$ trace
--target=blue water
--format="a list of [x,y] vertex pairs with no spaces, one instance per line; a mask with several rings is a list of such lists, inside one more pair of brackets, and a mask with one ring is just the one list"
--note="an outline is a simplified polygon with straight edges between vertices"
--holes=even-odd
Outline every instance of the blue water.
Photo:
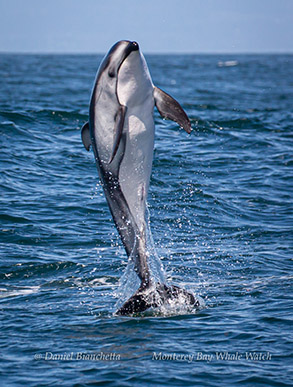
[[154,83],[178,99],[191,119],[193,131],[189,136],[173,122],[163,120],[155,110],[156,136],[153,170],[148,201],[153,239],[170,282],[183,286],[202,298],[205,307],[198,311],[147,312],[137,317],[115,317],[119,281],[127,265],[127,258],[114,226],[99,183],[93,155],[85,151],[80,139],[80,128],[87,119],[88,105],[92,85],[101,56],[0,55],[1,196],[0,219],[1,242],[0,291],[1,329],[0,348],[1,386],[195,386],[289,386],[292,382],[292,195],[293,57],[289,55],[191,56],[146,56]]

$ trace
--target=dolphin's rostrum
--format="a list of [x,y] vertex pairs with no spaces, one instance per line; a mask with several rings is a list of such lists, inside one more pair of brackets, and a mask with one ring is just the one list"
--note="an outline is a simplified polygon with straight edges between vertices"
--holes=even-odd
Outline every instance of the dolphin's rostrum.
[[191,133],[190,121],[178,102],[169,95],[153,85],[146,62],[136,42],[126,41],[119,41],[110,50],[103,60],[97,73],[91,97],[89,113],[89,121],[82,127],[82,141],[88,151],[92,145],[97,167],[104,191],[112,216],[128,256],[133,259],[135,270],[141,282],[139,289],[116,313],[123,315],[131,314],[161,305],[166,301],[181,297],[190,305],[197,306],[197,301],[192,294],[176,286],[169,286],[159,283],[153,283],[148,260],[146,241],[146,202],[152,165],[154,142],[154,127],[153,110],[155,104],[162,117],[176,121],[186,132]]

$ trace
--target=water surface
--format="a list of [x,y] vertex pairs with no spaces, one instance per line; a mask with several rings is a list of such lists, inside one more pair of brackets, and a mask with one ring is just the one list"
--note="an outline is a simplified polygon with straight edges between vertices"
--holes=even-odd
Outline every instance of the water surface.
[[289,386],[292,382],[292,156],[293,57],[289,55],[175,56],[146,56],[154,83],[175,97],[182,105],[191,119],[193,131],[189,136],[173,122],[162,120],[155,110],[156,138],[153,171],[148,202],[155,245],[170,281],[192,291],[204,299],[205,307],[198,312],[161,314],[150,312],[134,318],[114,316],[118,283],[127,265],[127,259],[110,216],[98,178],[92,153],[86,152],[80,140],[80,128],[87,119],[90,91],[101,56],[1,55],[0,67],[1,219],[0,307],[1,313],[1,385],[56,386],[64,385],[85,386],[93,385],[122,386],[194,386]]

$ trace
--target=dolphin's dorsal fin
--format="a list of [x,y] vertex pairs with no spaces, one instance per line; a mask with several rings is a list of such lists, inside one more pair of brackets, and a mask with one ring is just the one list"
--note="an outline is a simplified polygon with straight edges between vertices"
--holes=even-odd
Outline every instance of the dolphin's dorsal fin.
[[91,140],[89,128],[89,122],[86,122],[83,126],[81,130],[81,136],[83,144],[86,150],[89,151],[91,144]]
[[154,86],[154,98],[156,106],[160,114],[163,118],[172,120],[178,123],[187,133],[191,133],[192,128],[188,117],[178,102],[168,94],[163,91],[159,88]]
[[116,114],[115,120],[114,135],[113,147],[111,156],[109,160],[109,164],[112,162],[117,152],[120,142],[122,135],[127,107],[123,105],[120,105],[118,110]]

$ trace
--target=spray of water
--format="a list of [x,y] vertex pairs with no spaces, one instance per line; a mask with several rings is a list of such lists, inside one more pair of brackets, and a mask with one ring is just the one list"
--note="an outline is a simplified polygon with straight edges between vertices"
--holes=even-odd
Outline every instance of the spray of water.
[[[157,253],[151,231],[150,224],[150,216],[148,208],[146,214],[146,252],[153,285],[154,284],[167,284],[166,273],[160,258]],[[140,281],[135,271],[133,257],[130,255],[126,268],[120,280],[116,296],[118,300],[115,307],[120,308],[125,301],[131,297],[140,286]],[[183,295],[175,300],[169,300],[164,303],[160,294],[161,293],[155,291],[155,285],[149,288],[149,292],[152,293],[152,297],[156,300],[155,302],[158,306],[155,313],[161,315],[185,314],[195,309],[191,306],[186,305],[186,299]],[[199,304],[203,305],[203,300],[198,297]],[[146,312],[147,315],[150,312]]]
[[[155,246],[150,227],[150,216],[147,208],[146,215],[146,251],[151,277],[154,283],[165,283],[165,271],[163,267],[162,263],[156,251]],[[118,289],[116,293],[118,300],[116,306],[120,307],[124,301],[132,296],[134,292],[138,289],[140,285],[140,281],[135,271],[134,266],[134,262],[133,257],[134,256],[130,255],[125,271],[120,279]]]

